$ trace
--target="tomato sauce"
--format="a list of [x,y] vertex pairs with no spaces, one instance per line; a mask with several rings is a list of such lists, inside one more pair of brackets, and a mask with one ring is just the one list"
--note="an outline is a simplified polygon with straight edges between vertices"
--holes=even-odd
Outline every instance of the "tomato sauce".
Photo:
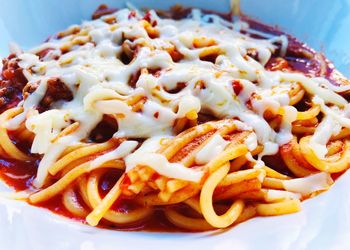
[[38,163],[37,161],[27,162],[20,161],[12,159],[8,159],[2,158],[4,159],[0,159],[0,176],[3,181],[8,185],[17,191],[22,191],[31,188],[31,184],[36,174]]

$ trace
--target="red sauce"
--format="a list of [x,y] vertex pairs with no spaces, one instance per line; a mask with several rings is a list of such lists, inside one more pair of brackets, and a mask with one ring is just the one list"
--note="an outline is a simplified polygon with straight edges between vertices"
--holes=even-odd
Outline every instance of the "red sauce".
[[237,96],[239,95],[243,88],[243,87],[239,80],[236,80],[232,81],[232,87],[234,91],[234,92]]
[[12,159],[0,159],[0,176],[3,181],[8,185],[17,191],[25,190],[31,187],[32,180],[35,176],[37,171],[38,161],[29,162],[25,162]]
[[118,125],[116,121],[108,116],[104,115],[102,121],[99,123],[97,125],[91,132],[89,136],[90,141],[99,143],[107,141],[112,138],[113,134],[118,131]]
[[68,218],[73,219],[77,221],[85,223],[85,219],[77,217],[67,210],[62,202],[62,197],[61,195],[57,195],[51,199],[41,203],[37,204],[34,205],[40,207],[47,209],[56,214],[61,215]]

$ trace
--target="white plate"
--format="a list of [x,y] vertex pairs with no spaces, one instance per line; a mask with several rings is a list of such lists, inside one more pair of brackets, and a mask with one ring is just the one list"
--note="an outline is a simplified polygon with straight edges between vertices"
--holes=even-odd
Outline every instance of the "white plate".
[[[202,249],[232,250],[240,249],[350,249],[350,171],[337,181],[331,190],[303,203],[301,212],[290,215],[253,219],[228,230],[205,233],[161,233],[139,232],[123,232],[92,228],[53,214],[47,210],[34,207],[22,202],[0,199],[0,250],[82,249],[86,250],[133,249],[145,250],[150,249]],[[242,0],[243,11],[270,24],[278,24],[285,30],[307,42],[318,49],[322,46],[326,53],[346,75],[350,76],[349,66],[350,36],[348,30],[350,23],[349,0],[332,1],[312,0],[305,1],[251,0]],[[60,30],[73,23],[79,23],[82,18],[88,18],[99,3],[91,0],[69,1],[70,0],[50,1],[37,0],[31,1],[12,0],[1,3],[0,14],[0,29],[2,36],[0,43],[0,53],[5,56],[7,52],[6,46],[9,41],[16,41],[26,48],[38,43],[48,35]],[[229,6],[228,1],[221,0],[213,1],[192,0],[191,5],[220,11],[227,10]],[[176,2],[187,2],[185,1],[138,1],[132,1],[138,6],[167,7]],[[107,3],[111,6],[121,5],[123,1],[106,0],[101,2]]]

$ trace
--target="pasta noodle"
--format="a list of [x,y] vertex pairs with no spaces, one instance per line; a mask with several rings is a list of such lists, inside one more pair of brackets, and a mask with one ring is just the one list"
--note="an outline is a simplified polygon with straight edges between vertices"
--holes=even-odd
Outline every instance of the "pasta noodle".
[[[194,9],[175,9],[171,12],[141,11],[122,9],[115,12],[102,5],[94,15],[94,20],[75,25],[57,34],[38,47],[5,57],[0,85],[13,84],[17,99],[5,91],[0,92],[0,154],[9,167],[0,169],[0,176],[18,189],[29,193],[27,200],[30,204],[47,207],[53,200],[58,201],[60,212],[86,221],[91,226],[113,226],[121,229],[138,227],[162,218],[175,227],[193,231],[203,231],[232,226],[256,216],[271,216],[299,212],[302,201],[330,188],[336,176],[348,169],[350,162],[350,128],[349,105],[345,95],[338,90],[350,83],[344,78],[340,86],[332,81],[331,74],[339,74],[322,55],[317,54],[293,38],[244,18],[231,23],[224,16]],[[300,59],[318,68],[310,70],[292,63]]]

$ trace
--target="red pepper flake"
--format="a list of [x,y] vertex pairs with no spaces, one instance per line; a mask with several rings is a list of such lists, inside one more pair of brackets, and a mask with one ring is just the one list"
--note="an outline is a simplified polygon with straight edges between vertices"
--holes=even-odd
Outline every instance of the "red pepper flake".
[[265,66],[266,69],[270,71],[287,71],[292,69],[290,67],[288,61],[283,58],[279,57],[275,58],[271,58],[267,63]]
[[6,79],[10,80],[15,77],[15,71],[12,69],[7,69],[6,71],[5,69],[2,73],[3,77]]
[[153,20],[151,24],[154,28],[158,23],[157,22],[157,21],[158,20]]
[[131,11],[128,16],[128,20],[129,19],[136,17],[136,12],[135,11]]
[[233,80],[232,83],[232,87],[234,91],[235,94],[238,95],[239,95],[243,88],[243,87],[240,81],[238,80]]
[[150,177],[149,181],[152,181],[150,182],[157,180],[161,175],[157,173],[155,173]]
[[123,175],[125,176],[120,178],[124,178],[121,183],[120,186],[121,190],[125,191],[125,189],[126,191],[131,184],[131,181],[129,177],[127,176],[129,175]]
[[151,13],[149,12],[147,12],[143,18],[145,20],[150,23],[151,23]]
[[174,49],[169,49],[168,52],[174,62],[178,62],[184,58],[184,55],[175,48],[177,47],[172,48]]
[[37,57],[38,55],[40,60],[41,59],[47,55],[50,51],[55,50],[52,48],[46,48],[46,49],[39,51],[41,52],[36,53]]
[[154,113],[154,116],[157,120],[159,116],[159,112],[158,111]]
[[100,18],[100,17],[105,15],[114,13],[114,12],[118,10],[114,8],[110,8],[105,4],[101,4],[93,14],[92,17],[93,20]]

